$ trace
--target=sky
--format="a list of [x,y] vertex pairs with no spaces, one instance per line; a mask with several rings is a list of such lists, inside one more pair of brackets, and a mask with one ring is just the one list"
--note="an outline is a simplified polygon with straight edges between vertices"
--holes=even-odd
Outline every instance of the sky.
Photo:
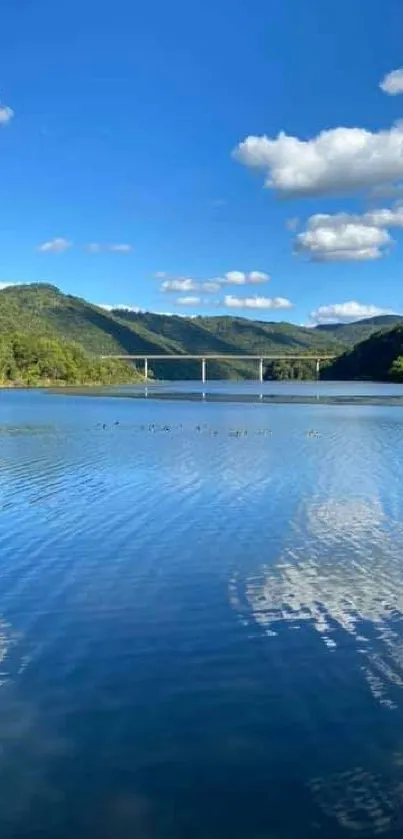
[[0,228],[0,285],[43,281],[98,304],[181,314],[225,314],[309,324],[351,320],[384,312],[403,312],[401,270],[403,255],[403,14],[402,0],[337,0],[251,0],[178,0],[135,3],[131,0],[71,0],[57,4],[48,0],[3,0],[0,63],[0,161],[2,209]]

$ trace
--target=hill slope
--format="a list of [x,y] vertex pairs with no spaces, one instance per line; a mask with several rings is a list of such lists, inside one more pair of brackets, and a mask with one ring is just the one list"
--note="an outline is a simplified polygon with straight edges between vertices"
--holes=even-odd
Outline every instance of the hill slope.
[[403,317],[398,315],[382,315],[350,323],[342,324],[342,323],[319,325],[315,328],[315,332],[320,332],[327,335],[328,338],[337,340],[346,345],[353,346],[359,342],[365,340],[381,330],[386,330],[403,323]]
[[399,381],[403,379],[403,324],[386,331],[378,332],[355,346],[352,350],[342,355],[323,371],[323,378],[344,380],[359,379],[369,379],[381,381],[395,380]]
[[[58,336],[79,343],[89,352],[95,355],[107,354],[200,353],[249,353],[304,352],[313,349],[324,352],[331,346],[333,351],[341,351],[345,347],[333,338],[315,331],[285,323],[269,323],[229,317],[189,318],[116,310],[109,312],[82,299],[61,293],[56,287],[44,283],[31,285],[11,286],[0,291],[0,333],[10,333],[17,329],[29,334]],[[154,363],[154,372],[157,377],[200,377],[200,365],[192,361]],[[256,365],[249,362],[209,362],[209,377],[256,375]]]
[[[0,291],[0,334],[9,334],[17,330],[29,334],[53,337],[78,343],[91,355],[124,354],[166,354],[206,353],[285,354],[300,353],[339,354],[362,338],[403,320],[397,316],[385,316],[351,324],[337,324],[307,328],[284,322],[255,321],[239,317],[224,316],[191,318],[150,313],[140,313],[119,309],[107,311],[80,298],[64,294],[55,287],[47,284],[32,284],[8,287]],[[256,376],[256,364],[245,361],[209,362],[208,377]],[[185,361],[154,363],[153,368],[156,377],[176,378],[181,376],[200,377],[199,363]]]
[[132,382],[136,380],[136,372],[130,364],[115,360],[104,360],[90,356],[81,346],[65,340],[61,341],[52,337],[15,332],[0,334],[0,386],[17,385],[39,386],[60,384],[65,385],[111,384]]
[[11,286],[0,291],[0,333],[11,332],[17,328],[22,332],[41,334],[56,334],[67,339],[81,343],[87,351],[96,354],[170,351],[171,347],[168,342],[161,341],[156,335],[148,335],[147,330],[142,328],[134,329],[101,308],[93,305],[83,299],[61,293],[56,287],[45,284],[33,284],[29,285]]

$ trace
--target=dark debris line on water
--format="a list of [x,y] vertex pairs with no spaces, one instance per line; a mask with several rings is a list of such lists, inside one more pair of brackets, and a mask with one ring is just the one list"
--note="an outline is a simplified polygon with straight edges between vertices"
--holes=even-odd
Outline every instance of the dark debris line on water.
[[151,388],[126,391],[122,390],[114,391],[103,388],[58,388],[47,392],[52,395],[65,395],[122,399],[197,402],[228,403],[246,403],[280,405],[292,404],[299,405],[340,405],[344,406],[367,405],[403,406],[403,396],[347,395],[328,395],[314,394],[308,395],[298,394],[294,395],[288,394],[205,392],[197,391],[192,392],[166,391]]

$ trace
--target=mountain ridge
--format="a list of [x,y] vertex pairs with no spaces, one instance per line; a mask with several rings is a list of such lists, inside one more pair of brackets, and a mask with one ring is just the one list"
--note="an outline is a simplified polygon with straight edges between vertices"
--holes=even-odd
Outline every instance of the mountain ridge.
[[[135,354],[196,354],[209,353],[268,354],[317,353],[339,355],[363,338],[368,337],[381,328],[385,329],[403,321],[400,316],[382,316],[348,324],[334,324],[308,328],[285,322],[255,320],[229,315],[187,317],[117,309],[108,310],[73,295],[65,294],[52,284],[36,283],[8,286],[0,290],[0,333],[21,332],[58,338],[76,342],[92,355]],[[257,374],[253,364],[241,361],[211,362],[209,373],[211,377],[245,376]],[[152,365],[155,377],[199,376],[199,364],[183,360],[182,364],[166,362]]]

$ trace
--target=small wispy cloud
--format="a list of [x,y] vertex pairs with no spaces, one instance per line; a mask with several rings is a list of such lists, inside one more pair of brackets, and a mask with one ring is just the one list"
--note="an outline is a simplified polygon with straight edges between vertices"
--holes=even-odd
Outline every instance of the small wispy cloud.
[[63,237],[57,237],[49,241],[43,243],[38,246],[37,251],[44,253],[48,252],[51,253],[58,253],[63,252],[72,247],[72,242],[67,239]]
[[185,277],[170,277],[164,272],[159,272],[158,279],[164,278],[160,286],[161,292],[186,292],[195,291],[209,293],[215,293],[220,290],[223,286],[230,285],[241,286],[245,285],[262,284],[269,282],[270,276],[266,273],[261,271],[255,270],[247,272],[236,270],[226,272],[223,276],[210,278],[206,280],[197,280],[193,278]]
[[228,308],[245,309],[290,309],[293,305],[288,299],[280,297],[269,298],[267,297],[257,296],[242,298],[231,295],[226,295],[224,298],[224,306]]
[[103,252],[126,253],[130,253],[133,249],[133,245],[127,243],[105,244],[96,242],[92,242],[84,246],[89,253],[96,254]]
[[300,221],[299,217],[291,217],[286,220],[286,224],[285,225],[287,230],[291,232],[295,232],[298,228],[300,223]]
[[245,272],[237,270],[226,272],[222,280],[223,283],[233,285],[242,285],[268,283],[270,279],[270,276],[264,272],[258,271]]
[[110,252],[123,253],[128,253],[132,251],[133,247],[131,244],[127,243],[119,243],[115,244],[111,244],[106,246],[106,249],[110,251]]
[[176,302],[178,305],[185,306],[196,306],[202,304],[202,299],[198,296],[193,296],[189,295],[191,296],[185,296],[177,298]]
[[162,282],[160,289],[163,292],[186,292],[195,291],[199,289],[199,284],[193,280],[189,278],[173,278],[171,279],[167,279]]
[[403,68],[398,68],[386,74],[380,83],[380,87],[382,91],[391,96],[394,96],[403,93]]
[[356,301],[352,300],[346,302],[328,305],[319,306],[316,310],[312,311],[310,315],[311,324],[329,324],[338,322],[345,323],[392,313],[390,309],[377,306],[373,304],[362,304]]
[[13,109],[8,106],[2,105],[0,103],[0,125],[5,125],[9,123],[12,119],[14,117],[14,113]]

